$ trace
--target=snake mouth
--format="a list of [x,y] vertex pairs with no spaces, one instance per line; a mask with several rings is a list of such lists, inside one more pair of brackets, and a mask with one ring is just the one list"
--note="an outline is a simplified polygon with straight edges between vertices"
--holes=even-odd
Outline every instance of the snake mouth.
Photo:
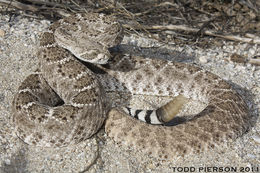
[[96,64],[106,64],[110,58],[110,55],[108,51],[104,52],[100,52],[99,50],[92,49],[94,50],[84,52],[80,54],[79,55],[75,54],[76,58],[80,59],[82,61],[91,63]]
[[100,64],[106,64],[108,62],[109,58],[110,57],[105,54],[101,53],[102,54],[98,54],[96,59],[95,60],[94,59],[95,63]]

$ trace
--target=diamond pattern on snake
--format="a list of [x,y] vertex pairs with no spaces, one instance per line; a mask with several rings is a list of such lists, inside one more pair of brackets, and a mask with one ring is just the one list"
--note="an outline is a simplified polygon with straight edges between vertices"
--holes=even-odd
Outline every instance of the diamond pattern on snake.
[[[52,24],[47,32],[43,33],[40,39],[40,47],[37,55],[40,60],[39,69],[27,77],[20,86],[13,100],[13,119],[17,136],[29,144],[47,147],[61,147],[76,144],[94,135],[105,122],[105,132],[115,141],[135,148],[147,154],[160,158],[173,158],[177,156],[183,156],[189,153],[200,152],[240,136],[246,132],[250,126],[248,108],[241,97],[228,83],[212,73],[191,65],[163,60],[146,58],[135,56],[112,56],[108,49],[119,44],[123,37],[123,29],[114,17],[100,14],[90,13],[86,14],[77,14],[60,20]],[[110,91],[135,95],[170,96],[174,99],[163,106],[153,110],[141,110],[132,108],[128,106],[122,107],[112,107],[110,101],[106,95]],[[176,124],[172,126],[166,126],[182,108],[186,104],[188,99],[200,100],[207,104],[206,108],[191,119]],[[93,63],[102,73],[96,72],[81,62]]]

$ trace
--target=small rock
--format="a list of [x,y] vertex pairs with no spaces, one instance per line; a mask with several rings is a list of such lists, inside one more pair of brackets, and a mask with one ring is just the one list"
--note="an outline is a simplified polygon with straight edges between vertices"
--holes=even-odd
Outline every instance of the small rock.
[[200,62],[204,64],[205,64],[209,61],[208,60],[205,56],[201,56],[199,59]]
[[259,135],[255,135],[253,136],[252,137],[253,141],[259,145],[260,145],[260,136]]
[[8,158],[6,161],[5,159],[5,164],[10,165],[11,165],[11,162]]
[[152,163],[148,163],[146,166],[146,168],[152,170],[156,168],[156,166]]
[[237,63],[245,63],[246,62],[246,58],[242,56],[235,53],[230,56],[230,60]]
[[260,87],[259,87],[252,88],[253,91],[257,93],[260,93]]
[[251,154],[247,154],[248,157],[252,159],[255,159],[257,157],[255,155]]
[[248,52],[249,52],[250,55],[254,55],[256,50],[254,48],[250,48]]
[[5,34],[4,30],[0,29],[0,37],[3,37]]

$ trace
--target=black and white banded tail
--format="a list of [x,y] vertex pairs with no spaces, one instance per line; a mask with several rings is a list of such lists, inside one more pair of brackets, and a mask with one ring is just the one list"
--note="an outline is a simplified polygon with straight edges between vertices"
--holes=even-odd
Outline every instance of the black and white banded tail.
[[127,107],[123,107],[122,109],[129,115],[137,119],[145,122],[149,124],[164,124],[164,123],[161,119],[161,117],[157,114],[157,110],[146,110],[134,109]]
[[176,96],[174,99],[163,106],[155,110],[147,110],[135,109],[128,107],[122,107],[123,110],[129,115],[137,119],[147,123],[149,124],[153,124],[157,125],[160,124],[164,124],[170,121],[174,118],[176,114],[178,114],[184,104],[187,103],[188,99],[185,97],[181,95]]

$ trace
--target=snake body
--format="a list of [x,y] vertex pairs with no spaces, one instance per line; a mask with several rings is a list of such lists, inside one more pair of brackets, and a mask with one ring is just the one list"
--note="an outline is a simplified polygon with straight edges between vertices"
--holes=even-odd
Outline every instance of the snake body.
[[[211,148],[229,139],[233,139],[245,133],[250,124],[247,105],[235,90],[225,81],[213,74],[197,67],[185,64],[155,59],[150,59],[134,56],[127,58],[112,57],[107,48],[120,44],[122,37],[122,29],[119,23],[113,17],[96,14],[78,14],[63,19],[52,24],[47,32],[43,33],[40,42],[40,48],[37,55],[40,60],[39,69],[25,79],[20,86],[13,102],[13,118],[17,135],[24,141],[29,144],[48,147],[60,147],[75,144],[88,138],[97,132],[105,121],[106,132],[118,143],[124,143],[160,158],[171,158],[177,155],[184,155],[192,151],[200,152],[207,148]],[[152,125],[147,123],[161,124],[169,120],[166,114],[172,114],[174,106],[180,102],[175,100],[156,110],[141,110],[124,107],[120,108],[111,108],[111,104],[105,95],[108,91],[124,92],[141,95],[169,96],[174,97],[180,95],[184,98],[190,98],[207,103],[207,107],[201,112],[190,119],[173,126]],[[80,62],[85,60],[89,63],[104,64],[109,65],[96,65],[105,72],[98,74]],[[139,121],[126,114],[131,115],[146,122]]]

